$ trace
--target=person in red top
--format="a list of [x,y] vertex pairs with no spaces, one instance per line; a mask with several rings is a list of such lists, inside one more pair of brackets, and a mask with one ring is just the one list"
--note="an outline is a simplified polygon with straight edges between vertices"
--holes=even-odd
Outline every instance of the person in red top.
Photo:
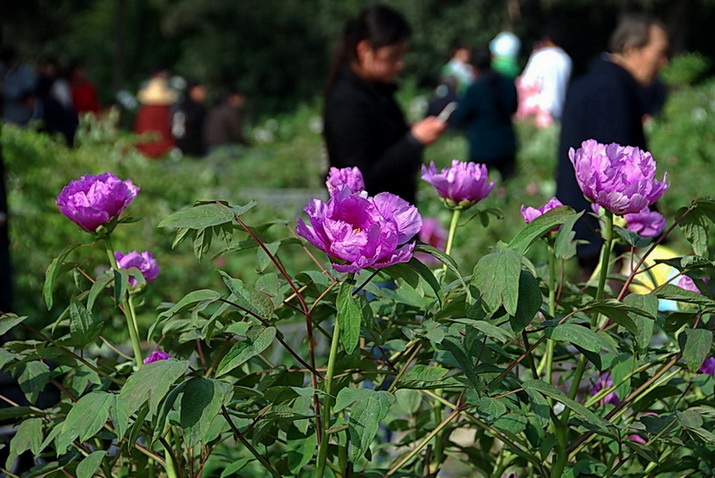
[[158,69],[144,87],[139,92],[137,96],[140,105],[135,122],[134,133],[141,135],[146,135],[147,138],[136,146],[139,151],[147,157],[154,159],[159,158],[170,152],[174,147],[174,141],[172,137],[170,119],[172,105],[177,101],[177,93],[168,86],[168,72],[162,69]]
[[100,107],[96,88],[91,82],[87,76],[86,68],[82,63],[77,63],[72,66],[69,77],[72,99],[75,111],[79,115],[86,113],[98,114]]

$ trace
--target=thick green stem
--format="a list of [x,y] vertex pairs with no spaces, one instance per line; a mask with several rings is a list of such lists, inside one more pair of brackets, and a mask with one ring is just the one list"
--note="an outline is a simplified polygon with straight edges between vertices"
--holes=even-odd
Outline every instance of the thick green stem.
[[[131,297],[126,294],[121,298],[121,302],[124,313],[127,320],[127,325],[134,354],[135,361],[137,369],[141,368],[143,364],[143,360],[141,351],[136,318],[133,303]],[[105,248],[112,270],[114,271],[119,269],[114,255],[114,251],[109,237],[108,236],[103,239]]]
[[179,477],[174,460],[168,448],[165,448],[165,463],[166,461],[165,470],[168,478],[177,478]]
[[327,370],[325,378],[325,400],[322,409],[322,420],[321,422],[322,430],[315,475],[316,478],[322,478],[324,475],[327,459],[329,443],[329,436],[327,432],[329,426],[331,413],[333,402],[333,381],[337,356],[340,332],[338,323],[336,319],[333,331]]
[[461,215],[461,209],[453,209],[449,232],[448,234],[448,238],[446,246],[445,253],[449,255],[451,252],[453,245],[454,238],[456,234],[456,230],[458,226],[459,219]]
[[[598,286],[596,294],[596,300],[602,299],[604,294],[609,269],[610,255],[613,244],[613,212],[606,210],[603,219],[603,226],[602,231],[604,238],[604,243],[602,247],[599,266],[600,270]],[[551,478],[559,478],[563,472],[568,459],[568,454],[566,451],[566,446],[568,435],[568,422],[571,412],[571,408],[566,408],[557,431],[557,449],[554,463],[552,467],[551,474]],[[576,397],[587,363],[587,358],[582,355],[578,363],[576,370],[574,374],[568,396],[571,400]],[[600,313],[594,313],[591,320],[591,326],[594,327],[598,324]]]

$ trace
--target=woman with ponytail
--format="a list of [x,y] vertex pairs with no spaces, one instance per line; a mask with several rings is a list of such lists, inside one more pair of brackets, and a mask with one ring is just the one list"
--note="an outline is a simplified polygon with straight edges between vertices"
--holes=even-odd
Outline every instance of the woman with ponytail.
[[403,69],[411,28],[402,14],[390,7],[378,4],[367,7],[358,17],[347,23],[336,48],[328,81],[324,111],[324,135],[331,167],[358,167],[363,176],[367,192],[372,195],[382,192],[393,193],[414,204],[416,199],[417,179],[424,147],[436,141],[446,128],[445,122],[432,115],[410,126],[406,122],[403,114],[394,97],[396,79]]

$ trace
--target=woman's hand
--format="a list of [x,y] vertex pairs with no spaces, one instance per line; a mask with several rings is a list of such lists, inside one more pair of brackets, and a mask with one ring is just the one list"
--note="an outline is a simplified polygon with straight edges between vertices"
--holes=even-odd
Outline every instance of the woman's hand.
[[435,142],[443,133],[447,126],[446,122],[439,119],[435,116],[430,116],[412,125],[411,133],[417,141],[426,146]]

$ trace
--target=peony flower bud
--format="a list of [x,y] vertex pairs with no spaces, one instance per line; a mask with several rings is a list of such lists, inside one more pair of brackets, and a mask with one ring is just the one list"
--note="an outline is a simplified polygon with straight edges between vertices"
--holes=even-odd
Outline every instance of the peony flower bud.
[[656,237],[661,234],[666,224],[665,218],[658,212],[646,208],[638,213],[624,215],[628,229],[638,234],[643,237]]

